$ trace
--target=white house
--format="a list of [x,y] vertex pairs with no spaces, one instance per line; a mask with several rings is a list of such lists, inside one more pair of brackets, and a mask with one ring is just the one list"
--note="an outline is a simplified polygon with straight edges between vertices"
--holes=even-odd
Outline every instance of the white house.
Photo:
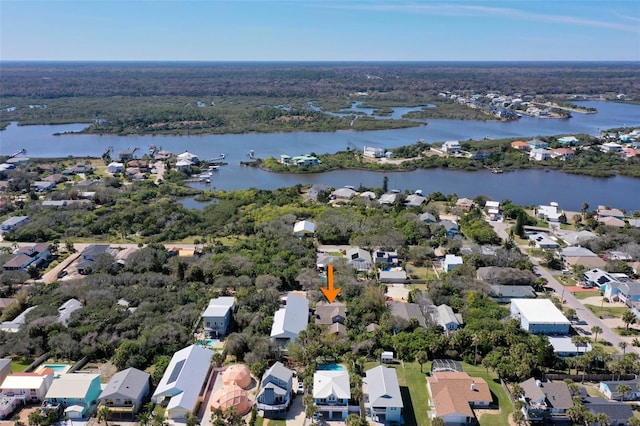
[[368,272],[372,270],[373,264],[371,253],[365,250],[358,247],[354,247],[347,250],[345,256],[348,264],[360,272]]
[[558,209],[558,203],[554,202],[551,202],[550,205],[539,205],[537,209],[537,216],[543,218],[549,222],[553,222],[555,223],[559,222],[560,216],[562,215],[562,211]]
[[44,369],[36,373],[17,373],[8,375],[4,380],[0,386],[0,391],[5,395],[18,397],[26,403],[38,401],[43,401],[47,392],[53,381],[55,372],[51,369]]
[[119,162],[111,162],[107,167],[107,172],[111,174],[121,173],[124,169],[124,164]]
[[363,381],[365,405],[367,416],[378,422],[382,422],[386,424],[393,422],[401,423],[402,417],[403,402],[397,377],[396,370],[382,365],[366,371],[366,376]]
[[445,257],[443,264],[443,268],[445,272],[449,272],[458,267],[462,265],[463,265],[463,258],[460,256],[450,254],[446,254]]
[[192,164],[198,164],[200,160],[199,160],[198,156],[194,154],[187,151],[184,151],[186,152],[177,155],[177,160],[180,161],[188,161]]
[[570,336],[548,336],[548,339],[553,348],[556,355],[563,358],[583,355],[587,352],[591,351],[592,347],[590,343],[586,342],[584,346],[577,346],[572,340]]
[[442,149],[445,153],[452,154],[459,154],[461,151],[461,146],[459,142],[457,141],[447,141],[442,144]]
[[175,421],[184,421],[189,414],[194,414],[194,410],[199,406],[203,386],[208,377],[211,364],[211,358],[215,352],[196,345],[191,345],[175,353],[170,362],[152,397],[152,401],[156,403],[166,403],[165,416]]
[[71,314],[77,310],[82,308],[83,304],[79,300],[72,298],[63,303],[58,309],[58,322],[66,326],[67,326],[70,320]]
[[611,153],[618,153],[622,152],[623,147],[619,144],[612,142],[608,142],[601,145],[601,151],[606,153],[610,152]]
[[286,298],[286,305],[280,308],[274,315],[273,323],[270,336],[272,340],[284,346],[290,341],[296,339],[299,333],[307,328],[309,317],[309,302],[306,297],[289,291]]
[[557,241],[551,238],[547,234],[541,233],[529,234],[528,239],[534,243],[536,247],[545,250],[554,249],[558,249],[559,245]]
[[510,309],[512,317],[520,321],[521,328],[535,334],[557,335],[559,334],[564,335],[568,334],[570,326],[570,322],[556,306],[548,299],[512,299]]
[[366,146],[364,146],[363,155],[364,157],[375,158],[381,158],[385,157],[385,150],[382,148],[378,148]]
[[321,414],[324,419],[331,420],[345,420],[348,414],[348,403],[351,395],[350,388],[349,374],[346,370],[336,371],[331,371],[319,370],[314,373],[313,392],[313,396],[317,408],[317,412]]
[[299,221],[294,224],[294,230],[293,228],[294,235],[298,236],[313,235],[315,232],[315,223],[307,220],[302,220],[304,221]]
[[537,161],[545,161],[550,159],[551,157],[551,151],[547,149],[543,148],[533,148],[529,153],[530,159],[533,159]]

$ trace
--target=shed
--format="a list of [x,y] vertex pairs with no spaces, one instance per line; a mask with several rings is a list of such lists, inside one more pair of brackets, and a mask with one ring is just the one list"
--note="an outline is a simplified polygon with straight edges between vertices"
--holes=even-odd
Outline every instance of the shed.
[[383,351],[381,355],[381,362],[384,363],[392,363],[393,361],[394,356],[394,352],[390,351]]

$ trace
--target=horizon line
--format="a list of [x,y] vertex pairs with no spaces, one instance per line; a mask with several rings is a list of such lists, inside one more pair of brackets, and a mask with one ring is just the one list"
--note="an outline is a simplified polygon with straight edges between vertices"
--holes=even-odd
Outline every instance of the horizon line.
[[244,60],[240,59],[234,60],[211,60],[189,59],[157,59],[137,60],[125,59],[0,59],[0,63],[14,63],[18,62],[23,63],[27,62],[34,63],[112,63],[148,63],[152,62],[157,63],[621,63],[640,64],[640,60],[599,60],[595,59],[573,60],[535,59],[509,60],[407,60],[317,60]]

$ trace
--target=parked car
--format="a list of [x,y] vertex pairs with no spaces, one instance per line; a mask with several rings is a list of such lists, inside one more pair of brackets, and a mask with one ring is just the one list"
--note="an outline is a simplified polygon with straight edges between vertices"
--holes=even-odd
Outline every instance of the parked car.
[[301,395],[304,394],[304,385],[302,380],[299,380],[298,382],[297,393]]

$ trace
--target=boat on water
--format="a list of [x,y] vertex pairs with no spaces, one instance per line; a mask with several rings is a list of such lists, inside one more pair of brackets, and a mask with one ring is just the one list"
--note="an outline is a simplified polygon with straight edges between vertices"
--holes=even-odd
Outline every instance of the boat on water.
[[499,168],[493,168],[491,171],[496,174],[503,173],[503,170]]

